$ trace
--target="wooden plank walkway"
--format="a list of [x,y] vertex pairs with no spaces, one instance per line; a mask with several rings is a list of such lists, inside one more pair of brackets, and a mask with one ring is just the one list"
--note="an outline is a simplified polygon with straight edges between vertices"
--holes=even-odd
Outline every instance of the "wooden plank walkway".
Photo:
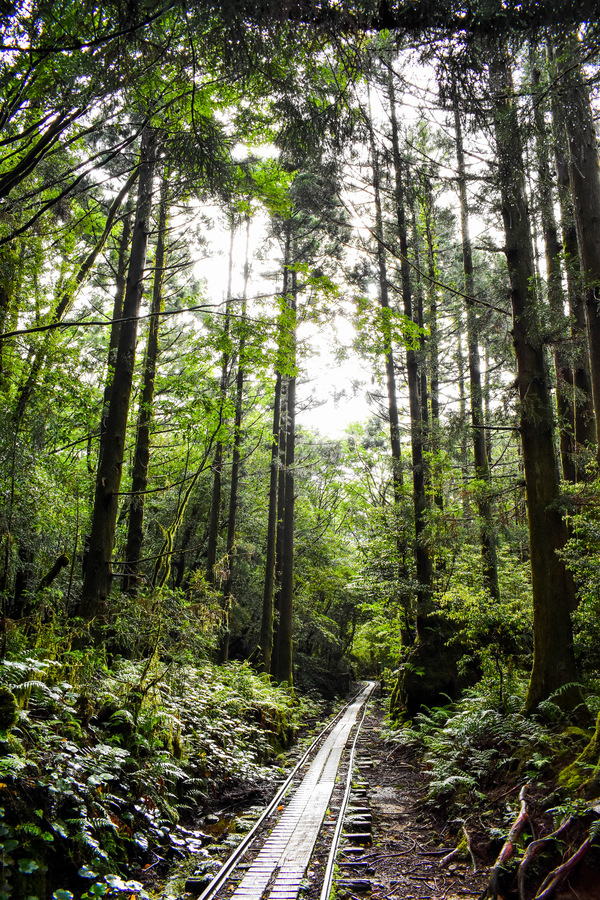
[[325,741],[275,827],[232,896],[232,900],[260,900],[268,889],[269,900],[295,900],[297,896],[331,798],[342,754],[361,708],[371,692],[373,685],[368,685],[348,708]]

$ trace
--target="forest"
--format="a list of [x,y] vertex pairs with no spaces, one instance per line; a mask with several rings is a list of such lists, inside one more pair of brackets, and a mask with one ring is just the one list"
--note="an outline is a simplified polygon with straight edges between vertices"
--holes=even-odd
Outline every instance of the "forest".
[[430,798],[456,811],[481,802],[492,769],[545,784],[561,814],[579,817],[595,839],[589,803],[600,794],[600,112],[600,30],[595,3],[479,0],[287,0],[283,2],[152,0],[5,0],[0,15],[0,897],[82,898],[150,895],[127,874],[158,846],[195,852],[190,809],[267,775],[305,722],[364,677],[380,681],[388,741],[414,744],[428,761]]

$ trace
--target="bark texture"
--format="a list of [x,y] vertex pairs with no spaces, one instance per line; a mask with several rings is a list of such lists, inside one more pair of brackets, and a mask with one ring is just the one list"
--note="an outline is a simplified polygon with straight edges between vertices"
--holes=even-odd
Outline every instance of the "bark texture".
[[[490,495],[491,487],[491,476],[487,450],[481,374],[478,319],[473,300],[466,299],[467,336],[472,438],[475,478],[483,482],[483,490],[478,491],[477,503],[480,520],[480,537],[482,557],[482,571],[484,583],[492,597],[499,598],[498,574],[496,546],[497,541]],[[466,172],[461,117],[456,96],[454,102],[454,117],[460,205],[462,248],[465,293],[468,298],[475,298],[475,286],[472,247],[470,238]]]
[[125,554],[125,576],[122,590],[131,594],[137,593],[139,581],[139,565],[144,535],[145,494],[148,484],[148,469],[150,458],[150,433],[154,415],[154,399],[156,370],[159,346],[160,315],[163,303],[163,289],[166,255],[166,234],[168,214],[168,177],[165,172],[162,183],[159,212],[158,233],[154,265],[154,276],[153,293],[142,379],[142,387],[138,417],[137,430],[132,473],[132,495],[129,510],[128,530]]
[[[262,671],[275,674],[274,648],[275,644],[275,598],[277,578],[277,561],[281,554],[278,550],[278,523],[282,517],[283,499],[280,487],[281,461],[285,451],[285,434],[281,428],[282,416],[283,377],[281,370],[282,366],[278,364],[277,369],[274,395],[268,509],[265,567],[265,578],[262,609],[259,656]],[[289,267],[291,236],[287,230],[284,257],[282,293],[284,299],[288,293],[290,272]]]
[[596,414],[596,450],[598,462],[600,451],[599,431],[600,427],[600,317],[599,305],[600,295],[600,177],[598,148],[588,86],[585,81],[581,65],[581,50],[579,41],[574,34],[566,34],[554,42],[556,64],[560,78],[559,92],[569,150],[569,173],[580,262],[584,286],[593,403]]
[[[489,71],[497,149],[498,174],[505,238],[505,251],[510,281],[513,316],[513,339],[517,368],[517,383],[520,401],[520,426],[526,488],[533,600],[534,658],[525,709],[530,712],[556,692],[577,681],[577,671],[574,658],[570,612],[574,605],[573,585],[558,554],[566,539],[566,530],[559,508],[559,476],[555,452],[553,407],[538,313],[530,222],[526,198],[522,143],[513,96],[512,75],[507,50],[503,46],[492,49]],[[556,700],[562,707],[572,710],[582,702],[579,690],[574,687],[561,691]]]
[[[432,575],[431,561],[424,540],[427,508],[425,486],[424,436],[421,406],[419,400],[419,377],[417,353],[409,343],[406,348],[406,365],[409,395],[409,405],[411,424],[411,445],[413,476],[413,501],[415,525],[415,550],[417,582],[417,603],[416,626],[417,636],[425,630],[425,622],[429,610]],[[393,80],[388,81],[392,130],[392,142],[395,185],[395,204],[400,254],[403,312],[408,320],[413,321],[406,218],[405,177],[401,157]]]
[[[572,197],[569,178],[568,149],[564,117],[564,108],[555,88],[550,92],[552,112],[552,125],[562,236],[562,247],[567,279],[567,289],[571,323],[571,358],[573,393],[573,439],[571,453],[572,474],[579,480],[586,477],[585,460],[580,451],[595,443],[596,430],[590,373],[584,293]],[[553,79],[556,72],[553,67]]]
[[111,564],[114,545],[119,493],[124,456],[126,432],[133,376],[140,304],[143,291],[145,263],[152,205],[152,190],[156,151],[156,140],[153,131],[148,128],[143,134],[140,156],[138,193],[130,259],[123,308],[123,321],[121,325],[109,411],[107,416],[104,452],[98,466],[88,555],[79,613],[86,618],[92,618],[102,613],[104,602],[110,591],[112,577]]
[[120,240],[117,265],[116,281],[107,358],[107,371],[104,390],[100,429],[99,459],[103,454],[106,418],[110,406],[114,369],[116,361],[120,331],[123,302],[125,292],[129,245],[131,234],[133,207],[128,205]]
[[[246,306],[249,276],[249,253],[250,219],[247,215],[246,220],[246,242],[243,285],[241,315],[241,332],[238,347],[238,363],[235,387],[235,406],[230,490],[226,547],[227,570],[223,586],[223,605],[228,611],[231,607],[238,503],[238,492],[241,464],[242,425],[245,371],[245,346]],[[223,641],[222,656],[226,661],[229,654],[229,628]]]
[[[282,566],[279,611],[279,623],[277,639],[277,658],[276,679],[281,683],[286,683],[291,687],[293,683],[293,612],[294,590],[294,565],[295,449],[296,377],[294,373],[288,377],[287,392],[287,403],[284,482],[285,497],[284,501],[282,539]],[[291,315],[288,320],[291,333],[288,339],[292,357],[290,361],[292,372],[295,368],[296,344],[296,300],[297,296],[296,273],[293,269],[291,275],[291,289],[289,293],[288,304]]]

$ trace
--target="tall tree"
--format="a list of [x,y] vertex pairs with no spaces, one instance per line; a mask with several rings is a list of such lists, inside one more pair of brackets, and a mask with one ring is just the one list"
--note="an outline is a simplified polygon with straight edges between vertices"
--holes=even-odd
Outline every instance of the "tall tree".
[[[562,236],[562,247],[566,276],[569,307],[571,319],[571,357],[573,396],[572,406],[574,446],[571,455],[571,462],[578,480],[586,477],[585,454],[580,451],[594,444],[596,435],[594,407],[590,374],[584,290],[581,274],[577,235],[569,175],[569,155],[565,125],[565,107],[555,86],[550,92],[552,115],[552,129]],[[554,64],[551,68],[553,81],[557,73]]]
[[290,356],[288,361],[289,373],[287,380],[285,434],[284,496],[283,513],[281,575],[281,583],[277,637],[275,678],[280,682],[286,683],[291,687],[293,683],[293,628],[294,594],[295,480],[296,406],[296,338],[297,316],[297,271],[292,268],[290,289],[286,299],[287,309],[285,320],[285,326],[288,333],[286,342]]
[[[369,95],[369,107],[366,122],[368,128],[371,159],[373,196],[375,209],[375,222],[374,235],[376,243],[380,312],[379,325],[383,347],[387,397],[387,405],[390,439],[396,544],[396,560],[398,568],[398,594],[400,594],[400,584],[404,558],[403,535],[400,522],[403,511],[403,485],[400,418],[397,395],[396,376],[396,366],[394,346],[394,312],[390,304],[383,214],[380,155],[376,144],[372,110]],[[414,636],[413,612],[407,596],[403,594],[403,631],[405,642],[411,643]]]
[[[274,393],[269,476],[268,510],[265,561],[265,572],[260,635],[260,665],[263,672],[275,672],[275,660],[273,656],[274,638],[274,624],[276,577],[278,521],[282,519],[278,512],[278,506],[282,499],[279,486],[281,466],[281,460],[285,451],[285,435],[281,428],[282,416],[282,405],[283,371],[284,367],[282,339],[279,334],[278,343],[278,358],[276,362],[276,376]],[[288,228],[285,234],[283,269],[282,302],[284,302],[289,290],[291,235]],[[284,326],[280,318],[278,331]]]
[[124,457],[127,422],[134,369],[139,312],[143,290],[146,255],[152,205],[153,181],[157,150],[157,135],[149,126],[143,134],[140,155],[140,174],[127,283],[123,305],[123,315],[112,383],[111,399],[106,424],[104,452],[98,464],[88,555],[79,611],[82,616],[89,619],[101,614],[104,602],[108,596],[112,579],[111,562],[114,545],[119,493]]
[[569,150],[569,172],[582,276],[584,282],[592,393],[596,415],[596,445],[597,460],[600,464],[600,316],[598,308],[597,294],[600,281],[600,235],[598,229],[600,214],[600,163],[593,115],[588,88],[583,75],[581,60],[581,44],[574,33],[562,33],[554,42],[560,96]]
[[493,597],[499,598],[498,574],[496,548],[496,534],[490,497],[491,487],[491,476],[487,451],[481,375],[478,322],[475,307],[475,284],[472,247],[469,228],[469,216],[467,190],[467,177],[464,152],[462,124],[458,98],[455,87],[453,93],[453,106],[460,206],[463,270],[466,301],[467,337],[472,437],[475,478],[483,482],[483,490],[478,491],[477,503],[481,521],[480,532],[484,582]]
[[534,115],[535,144],[538,180],[537,191],[545,254],[547,294],[552,320],[552,330],[555,343],[553,352],[555,373],[557,414],[563,477],[572,482],[577,482],[577,469],[573,458],[576,409],[573,388],[573,374],[567,347],[569,331],[565,310],[565,300],[561,259],[562,251],[554,209],[553,181],[550,170],[550,154],[545,120],[546,102],[540,90],[541,61],[532,47],[530,53],[531,80],[535,94]]
[[[215,571],[221,522],[222,492],[225,434],[225,410],[228,400],[231,354],[231,343],[230,338],[234,240],[237,224],[235,213],[231,211],[229,217],[230,240],[229,247],[225,318],[222,336],[223,346],[221,358],[221,371],[219,387],[219,429],[212,466],[213,475],[210,514],[207,540],[206,577],[208,584],[215,585],[217,580]],[[225,596],[223,596],[222,611],[222,635],[219,652],[220,661],[225,662],[228,656],[229,630],[229,608]]]
[[[238,358],[235,385],[235,404],[229,504],[226,545],[227,571],[223,587],[223,608],[229,611],[232,601],[232,591],[237,519],[239,498],[239,487],[241,463],[242,426],[246,357],[247,299],[250,268],[249,257],[250,225],[250,214],[245,215],[246,228],[245,257],[244,262],[242,300],[238,330],[240,334],[237,351]],[[229,627],[221,642],[221,658],[226,662],[229,654]]]
[[154,413],[154,393],[159,344],[160,316],[163,304],[163,290],[166,262],[166,248],[169,198],[169,174],[167,169],[162,175],[154,269],[153,291],[143,371],[132,472],[131,497],[125,553],[123,589],[127,593],[136,594],[139,581],[139,566],[144,534],[145,495],[148,484],[148,467],[150,459],[150,436]]
[[505,45],[492,48],[489,75],[498,163],[498,185],[501,198],[505,240],[505,250],[511,287],[511,299],[513,314],[513,339],[517,368],[517,382],[520,401],[520,430],[525,474],[533,600],[534,660],[525,707],[530,713],[543,701],[559,690],[556,702],[572,711],[582,703],[580,691],[575,685],[577,677],[570,615],[575,603],[573,584],[559,555],[566,538],[566,531],[559,507],[559,479],[554,440],[554,418],[542,332],[539,317],[530,222],[526,193],[521,133],[517,115],[509,56]]
[[128,262],[129,245],[131,234],[133,210],[133,203],[128,202],[119,244],[115,281],[115,288],[109,341],[107,357],[107,371],[105,381],[101,414],[100,429],[99,458],[103,455],[105,428],[105,419],[110,406],[110,399],[112,388],[112,380],[118,347],[121,322],[123,301],[125,293]]
[[[424,539],[427,506],[425,479],[424,437],[421,406],[419,400],[419,378],[417,354],[410,341],[406,349],[406,363],[409,397],[413,481],[413,497],[415,532],[415,547],[417,587],[416,631],[424,636],[427,629],[426,621],[430,608],[430,595],[432,580],[432,569],[430,557]],[[407,321],[413,321],[412,296],[409,262],[409,250],[406,220],[406,169],[401,158],[399,129],[397,118],[395,90],[392,73],[389,69],[387,83],[390,114],[394,177],[394,197],[399,250],[403,311]]]

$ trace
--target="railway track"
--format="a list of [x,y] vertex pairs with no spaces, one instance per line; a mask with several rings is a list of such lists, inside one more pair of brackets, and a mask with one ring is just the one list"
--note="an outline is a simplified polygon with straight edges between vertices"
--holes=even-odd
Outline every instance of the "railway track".
[[315,847],[318,846],[321,860],[327,847],[327,864],[319,866],[320,900],[328,900],[332,885],[334,868],[340,842],[344,836],[348,846],[342,848],[347,866],[352,867],[352,856],[370,842],[370,814],[365,805],[366,789],[356,778],[356,755],[367,704],[375,685],[370,681],[347,703],[314,740],[255,824],[200,896],[200,900],[294,900],[298,896]]

